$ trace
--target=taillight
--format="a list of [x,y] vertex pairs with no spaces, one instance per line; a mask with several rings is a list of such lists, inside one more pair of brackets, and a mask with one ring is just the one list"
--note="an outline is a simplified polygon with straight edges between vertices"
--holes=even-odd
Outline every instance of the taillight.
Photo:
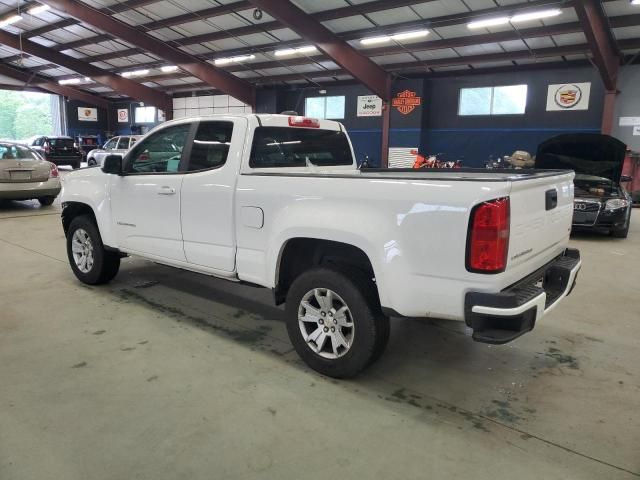
[[478,273],[499,273],[505,270],[507,262],[510,228],[510,202],[508,197],[485,202],[474,207],[471,213],[468,236],[466,270]]
[[318,119],[299,116],[290,116],[288,119],[289,126],[294,127],[319,128],[320,127],[320,123]]
[[57,167],[55,164],[51,163],[50,166],[50,173],[49,177],[52,178],[58,178],[59,176],[59,172]]

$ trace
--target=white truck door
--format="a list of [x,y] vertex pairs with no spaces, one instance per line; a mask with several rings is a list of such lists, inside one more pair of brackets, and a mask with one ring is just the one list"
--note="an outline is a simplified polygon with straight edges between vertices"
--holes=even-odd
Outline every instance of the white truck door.
[[197,129],[187,163],[181,194],[182,210],[182,231],[185,255],[189,263],[226,272],[233,272],[235,268],[236,241],[235,236],[234,207],[235,189],[244,147],[244,140],[247,128],[247,118],[229,117],[221,117],[213,121],[201,121]]
[[111,187],[111,200],[114,228],[117,236],[119,248],[125,251],[142,255],[185,262],[180,219],[180,193],[183,179],[185,148],[188,144],[193,123],[183,123],[161,129],[137,144],[130,154],[125,157],[122,176],[113,176]]

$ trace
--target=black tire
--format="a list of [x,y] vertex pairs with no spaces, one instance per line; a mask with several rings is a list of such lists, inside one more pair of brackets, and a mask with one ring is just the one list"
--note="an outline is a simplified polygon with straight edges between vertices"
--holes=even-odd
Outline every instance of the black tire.
[[43,206],[50,206],[54,202],[55,198],[54,196],[47,196],[45,197],[41,197],[37,199],[39,203]]
[[624,227],[620,229],[612,230],[610,231],[610,235],[615,238],[627,238],[630,227],[631,215],[631,209],[629,209],[629,213],[625,227]]
[[[117,275],[120,265],[120,254],[105,250],[99,231],[92,217],[86,215],[82,215],[73,219],[67,232],[67,253],[69,262],[74,273],[81,282],[91,285],[105,284],[109,282]],[[93,265],[88,272],[81,271],[74,258],[72,250],[72,245],[74,234],[80,229],[84,230],[87,234],[93,247]]]
[[[389,319],[382,314],[374,283],[360,272],[342,271],[332,268],[318,267],[301,274],[292,284],[287,294],[286,303],[286,321],[289,337],[297,353],[307,365],[321,374],[336,378],[349,378],[358,374],[374,362],[383,352],[389,337]],[[300,303],[309,292],[316,288],[330,289],[343,299],[350,311],[354,327],[353,342],[347,352],[336,358],[326,358],[312,350],[305,340],[299,327],[298,314]]]
[[610,233],[612,237],[619,238],[627,238],[630,226],[630,222],[627,222],[627,224],[624,228],[616,230],[611,230]]
[[78,162],[71,165],[72,169],[75,170],[80,168],[81,166],[81,161],[78,161]]
[[88,166],[96,166],[97,164],[96,160],[93,158],[89,158],[87,162]]

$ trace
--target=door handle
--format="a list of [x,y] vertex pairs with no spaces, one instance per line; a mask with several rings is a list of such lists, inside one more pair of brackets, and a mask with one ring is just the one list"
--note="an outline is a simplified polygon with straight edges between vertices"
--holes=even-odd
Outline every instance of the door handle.
[[157,193],[160,195],[173,195],[176,193],[176,189],[172,187],[168,186],[163,186],[159,188]]
[[547,211],[554,209],[555,209],[558,203],[558,194],[556,189],[552,189],[545,192],[545,207]]

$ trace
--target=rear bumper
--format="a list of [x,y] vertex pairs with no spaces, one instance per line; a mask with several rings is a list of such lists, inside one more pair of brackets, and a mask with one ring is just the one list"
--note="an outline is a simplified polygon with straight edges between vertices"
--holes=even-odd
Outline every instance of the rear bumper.
[[61,181],[57,178],[53,178],[43,182],[7,183],[0,183],[0,199],[13,200],[26,200],[36,198],[51,196],[55,197],[61,192]]
[[81,154],[76,156],[62,157],[46,157],[46,160],[57,165],[73,165],[78,164],[82,162],[83,157]]
[[473,339],[480,342],[494,344],[505,344],[532,330],[538,320],[555,307],[573,288],[581,265],[580,252],[575,249],[567,249],[562,255],[524,279],[499,293],[467,292],[465,299],[465,323],[473,329]]

